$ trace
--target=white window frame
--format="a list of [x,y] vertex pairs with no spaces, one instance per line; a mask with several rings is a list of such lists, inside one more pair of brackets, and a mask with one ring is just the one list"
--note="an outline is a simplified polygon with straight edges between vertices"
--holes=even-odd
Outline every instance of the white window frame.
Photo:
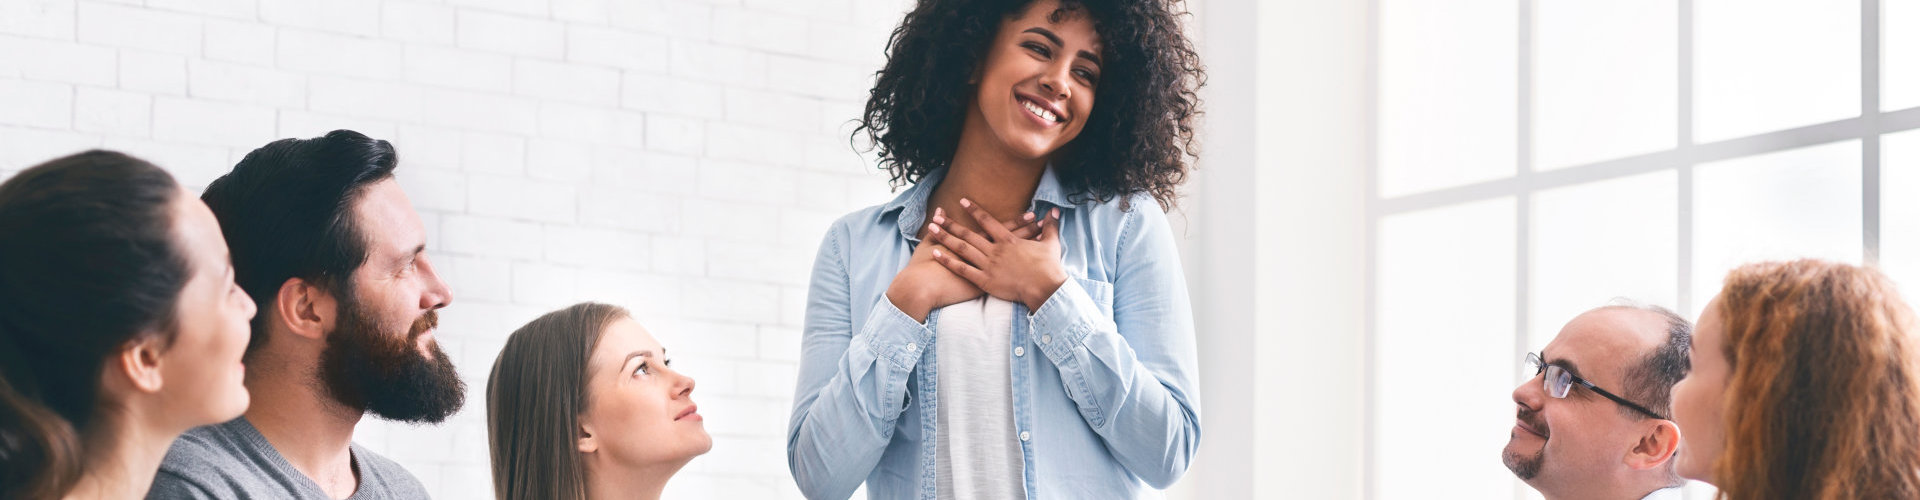
[[1478,201],[1512,197],[1516,202],[1513,360],[1518,364],[1529,348],[1532,196],[1542,191],[1655,172],[1677,171],[1678,223],[1675,282],[1678,311],[1692,311],[1698,297],[1692,287],[1694,169],[1703,163],[1743,158],[1811,146],[1854,140],[1861,143],[1863,262],[1876,264],[1880,237],[1880,175],[1881,137],[1888,134],[1920,128],[1920,107],[1889,111],[1881,111],[1881,0],[1860,0],[1860,114],[1854,117],[1700,144],[1694,138],[1694,0],[1678,0],[1678,102],[1676,147],[1663,150],[1550,170],[1537,170],[1532,157],[1535,0],[1518,0],[1517,127],[1516,174],[1509,177],[1389,197],[1379,196],[1379,53],[1381,0],[1368,0],[1367,103],[1366,232],[1365,404],[1363,484],[1366,499],[1376,498],[1377,458],[1377,354],[1379,226],[1383,218]]

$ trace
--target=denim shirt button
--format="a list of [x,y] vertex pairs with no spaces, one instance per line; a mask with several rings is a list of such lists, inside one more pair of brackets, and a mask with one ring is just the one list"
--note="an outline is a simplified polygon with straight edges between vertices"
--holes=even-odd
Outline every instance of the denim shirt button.
[[1029,441],[1030,437],[1029,432],[1023,431],[1019,434],[1020,441],[1024,442]]
[[1046,344],[1050,343],[1051,338],[1050,335],[1043,335],[1040,339],[1041,344]]
[[910,353],[917,351],[917,343],[910,343],[906,347],[907,351]]
[[1016,346],[1013,350],[1013,354],[1017,357],[1023,357],[1025,352],[1024,347]]

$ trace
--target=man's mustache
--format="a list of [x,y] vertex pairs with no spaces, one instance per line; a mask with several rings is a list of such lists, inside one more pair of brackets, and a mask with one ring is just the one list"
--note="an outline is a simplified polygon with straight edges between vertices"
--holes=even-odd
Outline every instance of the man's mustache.
[[408,336],[409,340],[417,339],[420,335],[437,328],[438,320],[437,311],[428,311],[415,321],[410,329]]
[[1523,407],[1517,411],[1516,418],[1525,423],[1527,427],[1544,437],[1549,437],[1551,433],[1546,423],[1539,418],[1538,410],[1530,410]]

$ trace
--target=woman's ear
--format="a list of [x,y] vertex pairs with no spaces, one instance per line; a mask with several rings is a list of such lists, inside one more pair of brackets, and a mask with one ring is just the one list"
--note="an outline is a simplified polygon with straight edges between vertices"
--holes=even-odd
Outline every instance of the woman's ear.
[[133,389],[147,393],[157,393],[163,386],[161,348],[162,336],[150,333],[130,342],[120,352],[115,365],[122,371]]
[[597,452],[598,444],[595,433],[590,425],[583,422],[580,425],[580,438],[578,439],[577,446],[578,451],[584,454],[591,454]]

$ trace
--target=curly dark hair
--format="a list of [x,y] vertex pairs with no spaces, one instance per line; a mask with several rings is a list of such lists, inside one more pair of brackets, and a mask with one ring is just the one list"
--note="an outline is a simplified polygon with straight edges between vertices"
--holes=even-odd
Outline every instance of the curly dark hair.
[[[1186,179],[1189,158],[1196,157],[1194,121],[1201,112],[1196,90],[1205,83],[1205,71],[1194,48],[1183,32],[1179,18],[1189,16],[1178,0],[1059,0],[1059,9],[1049,14],[1054,21],[1069,13],[1087,13],[1104,45],[1101,81],[1095,92],[1095,105],[1081,133],[1052,159],[1060,181],[1077,196],[1102,202],[1142,192],[1152,195],[1164,210],[1176,205],[1176,188]],[[1003,20],[1020,15],[1034,0],[921,0],[890,35],[886,64],[877,77],[854,137],[864,134],[878,150],[881,168],[887,170],[895,187],[918,182],[929,172],[948,165],[955,155],[965,115],[974,95],[967,68],[978,67]]]

